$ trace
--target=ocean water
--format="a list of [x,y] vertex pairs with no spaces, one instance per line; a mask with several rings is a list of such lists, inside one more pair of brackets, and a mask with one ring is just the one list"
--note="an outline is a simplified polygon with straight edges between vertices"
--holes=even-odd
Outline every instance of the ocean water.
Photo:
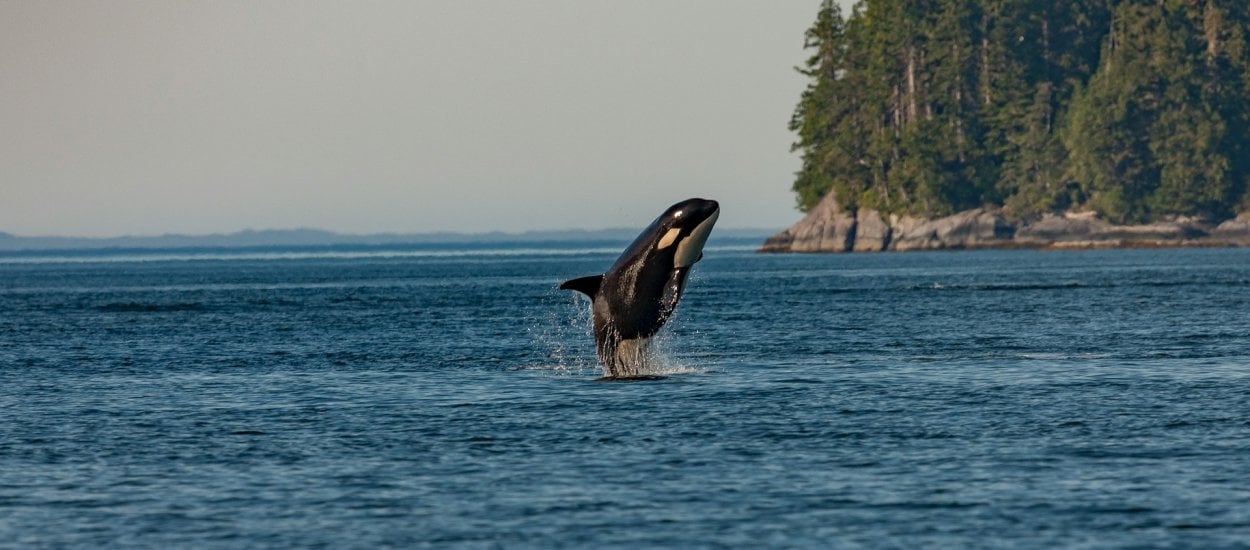
[[745,248],[709,247],[662,342],[656,381],[604,382],[594,362],[587,300],[555,288],[564,279],[600,272],[620,249],[535,249],[195,252],[0,257],[0,546],[29,547],[444,547],[824,547],[1250,547],[1250,250],[981,251],[860,255],[758,255]]

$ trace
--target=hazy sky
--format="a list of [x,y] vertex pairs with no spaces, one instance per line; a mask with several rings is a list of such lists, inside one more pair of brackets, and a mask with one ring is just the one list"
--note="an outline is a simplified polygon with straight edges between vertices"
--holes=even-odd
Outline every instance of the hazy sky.
[[647,223],[672,202],[697,195],[722,201],[722,227],[784,227],[798,219],[789,187],[798,164],[786,123],[806,81],[792,69],[804,60],[803,33],[815,16],[820,1],[674,0],[250,2],[6,0],[0,3],[0,230],[25,235],[111,235],[226,232],[242,229],[313,227],[354,233],[631,227]]

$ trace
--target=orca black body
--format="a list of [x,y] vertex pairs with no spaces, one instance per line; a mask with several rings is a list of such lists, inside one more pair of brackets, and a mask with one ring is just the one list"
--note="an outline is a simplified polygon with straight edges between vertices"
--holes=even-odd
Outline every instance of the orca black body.
[[661,328],[676,308],[692,265],[702,258],[702,249],[720,212],[717,201],[694,198],[673,205],[647,227],[604,274],[570,280],[563,283],[559,288],[579,291],[591,297],[596,350],[608,378],[644,376],[650,338]]

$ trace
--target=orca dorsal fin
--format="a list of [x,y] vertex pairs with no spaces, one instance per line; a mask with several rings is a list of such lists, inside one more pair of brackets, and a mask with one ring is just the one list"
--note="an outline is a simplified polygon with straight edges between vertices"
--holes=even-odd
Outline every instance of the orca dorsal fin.
[[559,289],[573,290],[584,293],[593,299],[597,293],[605,275],[597,275],[582,277],[566,281],[560,285]]

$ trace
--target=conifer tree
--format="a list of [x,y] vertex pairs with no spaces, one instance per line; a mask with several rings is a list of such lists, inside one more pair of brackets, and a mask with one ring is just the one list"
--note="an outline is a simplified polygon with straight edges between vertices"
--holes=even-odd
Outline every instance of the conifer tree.
[[798,140],[791,147],[792,151],[801,151],[802,167],[793,186],[800,209],[806,212],[832,187],[829,157],[835,154],[835,134],[840,122],[840,115],[854,104],[849,98],[841,98],[839,78],[843,72],[845,49],[843,22],[838,5],[832,0],[824,0],[815,23],[806,33],[804,47],[815,51],[807,60],[804,67],[796,70],[812,79],[803,93],[789,124],[789,129],[798,134]]

